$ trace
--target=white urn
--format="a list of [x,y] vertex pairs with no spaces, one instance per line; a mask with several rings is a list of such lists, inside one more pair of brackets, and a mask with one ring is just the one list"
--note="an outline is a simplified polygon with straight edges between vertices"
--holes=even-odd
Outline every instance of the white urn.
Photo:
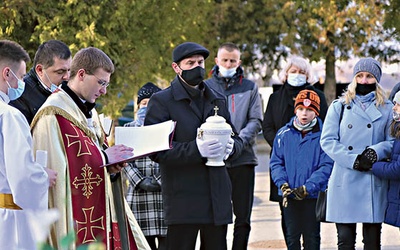
[[218,157],[212,158],[207,158],[206,166],[225,166],[224,160],[225,152],[228,141],[232,134],[232,129],[230,125],[226,121],[223,117],[218,115],[217,112],[219,109],[216,105],[214,109],[216,114],[207,118],[205,123],[202,124],[199,129],[197,135],[198,139],[203,140],[217,139],[223,146],[221,152]]

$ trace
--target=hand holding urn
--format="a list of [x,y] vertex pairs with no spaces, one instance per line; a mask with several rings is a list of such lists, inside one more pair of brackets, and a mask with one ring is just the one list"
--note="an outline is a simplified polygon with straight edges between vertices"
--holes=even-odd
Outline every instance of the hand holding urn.
[[225,119],[217,114],[218,108],[219,107],[215,106],[215,115],[208,117],[198,130],[196,142],[198,146],[200,153],[204,152],[207,158],[206,166],[225,166],[224,159],[226,155],[226,149],[228,142],[231,137],[232,133],[232,129],[230,125],[226,123]]

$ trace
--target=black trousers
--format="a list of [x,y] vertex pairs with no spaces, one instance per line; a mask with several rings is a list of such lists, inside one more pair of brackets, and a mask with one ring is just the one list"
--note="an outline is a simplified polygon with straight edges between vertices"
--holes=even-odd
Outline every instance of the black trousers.
[[167,250],[195,250],[196,242],[198,233],[200,230],[200,250],[226,250],[227,248],[226,236],[227,232],[227,225],[221,225],[217,226],[212,224],[182,224],[178,225],[169,225],[167,231]]
[[[151,249],[152,250],[166,250],[166,237],[164,236],[145,236],[146,239]],[[157,243],[158,241],[158,245]]]
[[[286,241],[288,250],[301,250],[303,245],[304,250],[319,250],[321,241],[320,232],[320,223],[316,221],[315,210],[316,203],[316,199],[309,199],[299,200],[289,199],[287,207],[283,207],[283,213],[285,217],[286,233]],[[303,244],[301,244],[301,236],[303,240]]]
[[254,197],[255,171],[253,165],[245,165],[241,166],[232,168],[228,168],[228,172],[231,180],[232,186],[232,194],[233,212],[235,216],[234,227],[234,234],[232,246],[232,250],[238,250],[247,249],[248,241],[251,228],[251,215]]
[[[337,232],[338,236],[338,250],[354,250],[356,242],[356,223],[336,223]],[[381,233],[382,223],[363,223],[363,236],[364,250],[379,250],[381,247]]]

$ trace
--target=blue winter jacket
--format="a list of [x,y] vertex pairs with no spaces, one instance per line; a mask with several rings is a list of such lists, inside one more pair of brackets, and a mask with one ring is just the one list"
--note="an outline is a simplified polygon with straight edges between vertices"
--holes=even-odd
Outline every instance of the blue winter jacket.
[[[317,198],[318,192],[326,189],[329,177],[331,173],[333,165],[333,161],[321,148],[320,143],[320,139],[322,127],[322,122],[320,118],[317,118],[318,122],[314,129],[306,134],[303,139],[301,132],[293,127],[294,116],[290,122],[279,130],[274,140],[273,149],[270,162],[271,176],[275,184],[279,187],[284,183],[288,183],[291,189],[305,185],[306,189],[309,194],[306,198]],[[281,189],[278,194],[282,196]]]
[[387,197],[388,201],[388,205],[386,209],[384,222],[391,225],[395,226],[400,227],[400,140],[396,139],[394,143],[393,148],[391,155],[391,162],[381,161],[377,162],[373,165],[372,170],[373,174],[381,178],[388,179],[389,181],[389,189]]

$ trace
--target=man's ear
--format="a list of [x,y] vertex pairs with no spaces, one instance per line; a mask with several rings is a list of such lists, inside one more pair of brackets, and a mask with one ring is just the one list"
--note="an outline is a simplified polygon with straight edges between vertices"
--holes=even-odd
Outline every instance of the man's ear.
[[77,77],[78,76],[80,80],[83,80],[84,77],[86,72],[84,69],[79,69],[77,73]]
[[176,62],[173,62],[171,65],[174,70],[176,74],[180,74],[181,70],[179,66]]
[[8,67],[4,67],[2,70],[1,74],[3,77],[4,78],[9,77],[10,73],[10,68]]
[[35,70],[36,74],[40,77],[43,77],[43,69],[44,69],[42,64],[38,64],[35,66]]

